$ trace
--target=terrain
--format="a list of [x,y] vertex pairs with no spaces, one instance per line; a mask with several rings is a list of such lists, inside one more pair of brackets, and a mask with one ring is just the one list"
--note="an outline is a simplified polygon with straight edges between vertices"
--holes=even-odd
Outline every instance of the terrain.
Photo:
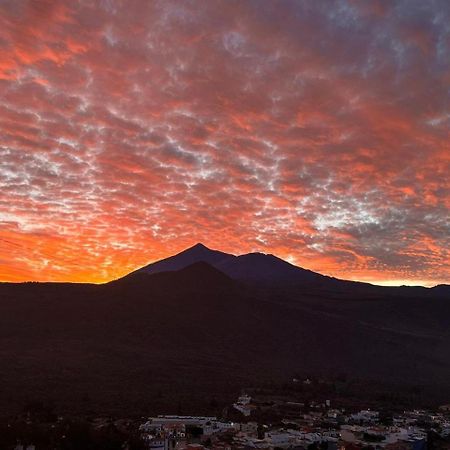
[[448,285],[431,289],[410,287],[390,288],[339,280],[296,267],[274,256],[260,253],[238,256],[215,251],[198,244],[178,255],[142,268],[121,279],[103,285],[52,283],[0,283],[0,411],[18,409],[37,399],[54,402],[73,411],[114,413],[199,412],[206,410],[211,403],[230,402],[241,388],[251,384],[292,379],[293,375],[333,377],[340,373],[368,382],[375,381],[406,388],[419,387],[430,401],[448,403],[450,399],[450,301]]

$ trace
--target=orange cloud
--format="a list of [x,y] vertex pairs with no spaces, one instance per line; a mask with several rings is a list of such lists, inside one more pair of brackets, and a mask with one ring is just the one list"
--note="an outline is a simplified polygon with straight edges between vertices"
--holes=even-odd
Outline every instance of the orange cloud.
[[450,282],[448,213],[450,204],[449,168],[449,44],[447,28],[450,12],[443,1],[425,5],[419,0],[395,7],[381,0],[365,5],[349,0],[337,7],[320,1],[306,7],[298,2],[263,3],[218,1],[185,3],[133,1],[124,6],[121,2],[3,2],[0,8],[0,280],[106,281],[198,242],[230,252],[267,251],[303,266],[333,276],[377,282]]

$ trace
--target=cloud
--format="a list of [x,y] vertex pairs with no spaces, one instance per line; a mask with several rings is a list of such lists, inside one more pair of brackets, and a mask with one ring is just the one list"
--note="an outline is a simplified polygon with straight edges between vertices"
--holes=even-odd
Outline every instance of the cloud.
[[378,282],[396,280],[431,284],[450,281],[449,254],[449,138],[450,8],[446,0],[422,1],[326,2],[187,1],[71,2],[28,2],[20,0],[0,4],[0,278],[4,280],[47,280],[106,281],[199,241],[228,252],[266,251],[288,258],[305,267],[334,276]]

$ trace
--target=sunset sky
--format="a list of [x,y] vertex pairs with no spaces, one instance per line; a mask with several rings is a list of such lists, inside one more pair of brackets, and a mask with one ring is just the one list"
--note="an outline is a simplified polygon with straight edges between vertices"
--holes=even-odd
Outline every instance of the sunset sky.
[[256,251],[272,253],[298,265],[336,277],[385,284],[425,284],[450,283],[450,2],[446,0],[254,0],[179,0],[110,0],[88,1],[0,0],[0,281],[78,281],[101,282],[116,278],[138,267],[177,252],[200,241],[210,247],[233,253]]

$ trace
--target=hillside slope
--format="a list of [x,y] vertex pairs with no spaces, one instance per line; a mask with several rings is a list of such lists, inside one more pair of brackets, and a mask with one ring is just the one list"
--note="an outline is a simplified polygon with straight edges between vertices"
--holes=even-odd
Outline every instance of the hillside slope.
[[133,412],[147,410],[165,412],[190,411],[216,398],[231,399],[242,386],[270,379],[288,379],[295,373],[326,375],[346,373],[355,377],[426,386],[445,397],[450,377],[450,303],[444,299],[402,295],[401,291],[385,289],[349,293],[316,289],[270,289],[247,285],[232,279],[207,263],[196,263],[179,271],[158,273],[153,275],[139,274],[104,285],[50,284],[0,284],[0,354],[2,359],[0,403],[5,408],[23,404],[34,398],[49,397],[58,403],[82,410]]

